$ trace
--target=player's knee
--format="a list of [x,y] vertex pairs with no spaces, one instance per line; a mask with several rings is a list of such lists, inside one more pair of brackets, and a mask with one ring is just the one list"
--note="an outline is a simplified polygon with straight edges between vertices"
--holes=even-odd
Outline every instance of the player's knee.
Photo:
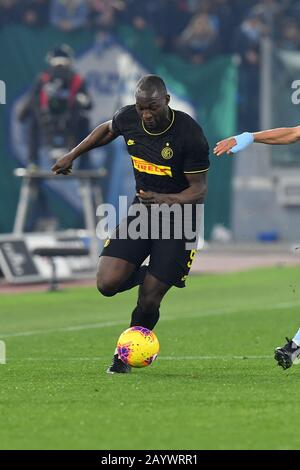
[[110,297],[114,296],[117,292],[117,288],[115,282],[112,280],[108,279],[104,279],[97,276],[97,288],[98,290],[103,296]]

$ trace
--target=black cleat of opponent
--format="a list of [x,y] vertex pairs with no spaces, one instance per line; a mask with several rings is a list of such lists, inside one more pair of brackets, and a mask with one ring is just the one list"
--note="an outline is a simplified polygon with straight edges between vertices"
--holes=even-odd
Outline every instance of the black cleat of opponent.
[[115,354],[113,358],[113,361],[111,365],[107,370],[108,375],[109,374],[122,373],[130,373],[131,371],[131,367],[123,362],[120,358],[119,360],[118,354]]
[[284,369],[287,369],[291,367],[300,354],[300,347],[291,340],[287,339],[286,337],[287,343],[282,347],[276,347],[274,357],[278,364],[280,366]]

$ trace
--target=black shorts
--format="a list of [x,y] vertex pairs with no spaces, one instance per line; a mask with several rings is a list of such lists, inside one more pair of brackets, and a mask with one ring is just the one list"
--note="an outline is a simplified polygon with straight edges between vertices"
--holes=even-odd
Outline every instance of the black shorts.
[[100,256],[109,256],[123,259],[139,267],[149,255],[150,257],[148,272],[165,284],[172,286],[173,285],[180,288],[185,287],[185,281],[188,275],[196,253],[196,244],[198,236],[195,237],[194,243],[187,244],[187,240],[183,237],[180,239],[173,238],[169,239],[154,239],[149,238],[145,239],[141,238],[133,239],[129,237],[124,238],[120,238],[120,233],[124,234],[127,230],[128,224],[134,219],[130,216],[123,220],[115,230],[110,238],[106,240],[103,250]]

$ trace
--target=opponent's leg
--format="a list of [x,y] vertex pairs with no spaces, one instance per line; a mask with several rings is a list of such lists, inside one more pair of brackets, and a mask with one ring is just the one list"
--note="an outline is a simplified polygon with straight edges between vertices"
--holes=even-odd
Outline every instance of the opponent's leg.
[[282,347],[276,347],[274,357],[278,364],[280,366],[284,369],[289,369],[300,355],[300,328],[291,341],[286,337],[287,343]]

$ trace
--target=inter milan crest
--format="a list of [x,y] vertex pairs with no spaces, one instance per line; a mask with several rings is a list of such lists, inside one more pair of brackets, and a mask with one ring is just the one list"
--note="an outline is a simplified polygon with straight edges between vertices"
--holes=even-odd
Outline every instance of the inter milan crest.
[[161,152],[161,156],[165,159],[167,160],[172,158],[173,156],[173,151],[169,145],[171,144],[167,143],[166,144],[166,148],[165,146]]

